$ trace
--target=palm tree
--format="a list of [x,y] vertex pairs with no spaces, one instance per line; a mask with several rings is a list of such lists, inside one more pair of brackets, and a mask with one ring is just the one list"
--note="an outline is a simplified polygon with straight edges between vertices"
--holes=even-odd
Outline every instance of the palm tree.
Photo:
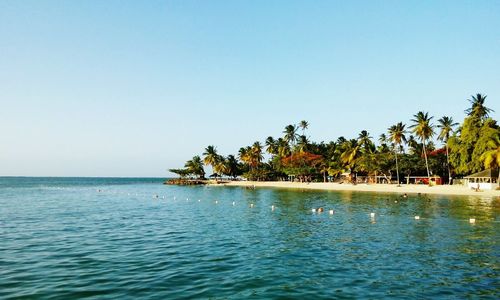
[[[500,168],[500,135],[498,132],[496,135],[489,140],[487,144],[490,149],[482,154],[480,158],[484,163],[485,168]],[[500,171],[499,173],[497,183],[500,183]]]
[[415,138],[414,135],[410,135],[407,139],[406,145],[407,143],[409,150],[410,155],[411,154],[416,154],[414,153],[424,152],[422,151],[421,150],[421,144],[418,143]]
[[203,163],[200,157],[201,156],[194,156],[192,159],[187,161],[185,165],[185,167],[188,171],[190,173],[196,175],[198,175],[200,179],[205,177],[205,172],[203,167]]
[[214,173],[219,174],[222,180],[222,175],[229,175],[230,173],[230,169],[229,164],[226,158],[220,156],[218,161],[214,166]]
[[250,158],[251,151],[251,147],[247,146],[248,147],[243,147],[239,149],[239,157],[242,162],[248,165],[250,165],[251,161],[251,156]]
[[187,169],[168,169],[168,171],[176,174],[180,176],[181,180],[182,179],[189,175],[190,173],[191,172]]
[[433,117],[428,115],[428,113],[421,111],[414,115],[414,119],[412,119],[413,125],[410,126],[415,134],[422,142],[424,155],[426,166],[429,183],[430,185],[430,174],[427,157],[426,148],[426,141],[430,139],[434,134],[434,125],[430,123]]
[[380,144],[376,149],[377,152],[380,153],[386,153],[390,151],[390,150],[387,144],[388,140],[388,139],[385,133],[380,134],[380,135],[378,140]]
[[342,152],[340,156],[340,159],[343,164],[350,169],[351,173],[354,172],[358,158],[359,158],[360,151],[360,146],[357,140],[353,139],[352,139],[345,142],[341,145],[341,150]]
[[326,183],[327,181],[327,175],[330,170],[331,169],[328,161],[323,159],[319,167],[319,171],[323,174],[323,182]]
[[443,116],[443,117],[438,120],[438,124],[437,126],[440,130],[438,137],[438,140],[440,140],[444,142],[446,148],[447,164],[449,179],[449,184],[451,184],[451,172],[449,162],[449,152],[448,141],[451,134],[454,130],[454,127],[458,125],[458,123],[454,123],[452,117]]
[[399,173],[398,158],[398,153],[400,150],[402,146],[402,142],[406,142],[406,138],[405,134],[406,132],[405,127],[406,125],[401,122],[398,123],[388,128],[388,139],[394,144],[394,148],[396,164],[397,177],[398,187],[400,183]]
[[488,97],[479,93],[475,94],[477,95],[472,95],[470,100],[469,101],[471,104],[471,108],[465,110],[465,114],[466,112],[468,116],[473,116],[477,117],[481,119],[487,118],[489,113],[494,111],[493,110],[484,106],[485,99]]
[[250,155],[250,160],[251,164],[250,164],[252,168],[257,168],[260,163],[261,163],[263,158],[262,151],[262,145],[259,143],[261,142],[255,141],[251,148]]
[[301,135],[298,137],[297,146],[297,150],[301,153],[306,152],[309,144],[309,141],[308,141],[306,136],[305,135]]
[[345,137],[342,136],[338,137],[338,138],[336,142],[337,145],[341,145],[345,143],[347,140]]
[[386,135],[383,133],[379,136],[379,141],[382,145],[383,144],[387,143],[387,139],[388,140]]
[[276,155],[278,152],[278,147],[276,141],[272,136],[270,136],[266,139],[265,143],[266,147],[266,151],[270,154],[272,155]]
[[294,125],[289,125],[287,127],[286,125],[284,132],[283,130],[284,135],[285,133],[284,140],[292,146],[297,139],[297,127]]
[[205,148],[205,152],[203,154],[204,158],[203,161],[205,165],[211,165],[214,172],[215,174],[215,166],[220,162],[221,158],[219,154],[218,154],[215,146],[209,145],[209,146]]
[[289,153],[291,152],[289,144],[287,143],[285,139],[281,138],[277,138],[279,139],[276,142],[278,155],[281,157],[286,157],[291,154]]
[[238,162],[235,156],[233,155],[228,155],[227,160],[226,158],[225,162],[229,171],[228,174],[234,178],[236,178],[240,173],[240,167]]
[[299,126],[302,130],[302,135],[305,135],[305,130],[308,129],[309,123],[307,121],[303,120],[299,123],[298,127]]
[[363,149],[364,152],[367,153],[372,152],[373,148],[373,142],[371,141],[371,137],[369,134],[366,130],[362,130],[360,134],[358,136],[358,142]]

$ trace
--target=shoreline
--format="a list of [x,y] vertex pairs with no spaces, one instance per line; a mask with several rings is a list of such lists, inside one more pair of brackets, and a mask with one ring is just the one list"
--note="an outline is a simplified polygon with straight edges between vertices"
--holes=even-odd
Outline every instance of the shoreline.
[[403,184],[399,187],[394,184],[359,184],[355,185],[351,184],[327,183],[321,183],[317,182],[311,183],[307,183],[276,181],[233,181],[222,184],[212,184],[210,185],[217,186],[262,187],[298,189],[333,191],[373,192],[381,193],[414,194],[429,194],[438,195],[459,196],[500,197],[500,191],[496,190],[482,190],[478,192],[469,189],[463,186],[459,186],[439,185],[430,187],[426,185],[409,185]]

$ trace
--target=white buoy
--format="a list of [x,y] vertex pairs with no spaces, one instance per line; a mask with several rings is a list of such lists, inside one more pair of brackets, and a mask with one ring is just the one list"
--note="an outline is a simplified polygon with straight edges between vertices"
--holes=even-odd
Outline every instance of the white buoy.
[[218,204],[218,201],[216,199],[215,204]]
[[419,217],[418,215],[414,217],[416,219],[414,220],[419,220],[420,219],[420,215]]
[[235,206],[235,201],[234,202],[233,200],[232,205]]
[[330,211],[329,209],[329,214],[332,215],[334,214],[334,210],[332,208]]
[[250,203],[250,207],[253,208],[254,206],[253,202],[251,205]]
[[476,220],[475,218],[470,218],[469,221],[470,224],[475,224]]
[[395,199],[394,203],[398,203],[397,199],[396,201]]
[[186,198],[186,201],[189,201],[189,198]]
[[162,199],[165,199],[165,196],[162,196]]
[[311,211],[314,213],[316,212],[316,209],[314,207]]
[[275,210],[275,206],[273,204],[271,207],[272,212],[273,211]]
[[375,218],[375,214],[373,211],[371,214],[370,212],[370,217],[373,218]]

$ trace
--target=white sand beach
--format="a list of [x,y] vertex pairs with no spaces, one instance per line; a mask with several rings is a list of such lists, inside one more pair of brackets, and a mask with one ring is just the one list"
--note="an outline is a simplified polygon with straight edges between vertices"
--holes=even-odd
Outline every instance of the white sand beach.
[[484,190],[477,192],[464,186],[451,185],[453,186],[445,185],[432,186],[422,185],[404,185],[398,186],[394,184],[360,184],[354,185],[350,184],[328,183],[310,183],[288,182],[273,182],[243,181],[234,181],[223,184],[218,184],[225,186],[246,186],[282,188],[306,189],[317,190],[342,191],[352,191],[369,192],[409,194],[432,194],[445,195],[491,197],[500,197],[500,191],[496,190]]

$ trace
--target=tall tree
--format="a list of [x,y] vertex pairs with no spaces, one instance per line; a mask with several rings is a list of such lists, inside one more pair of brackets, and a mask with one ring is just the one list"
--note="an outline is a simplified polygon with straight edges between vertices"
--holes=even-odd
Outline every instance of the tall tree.
[[369,134],[366,130],[362,130],[358,136],[358,142],[362,149],[364,153],[370,153],[374,151],[374,145]]
[[259,143],[261,142],[255,141],[251,148],[251,155],[250,153],[251,159],[250,158],[251,163],[251,167],[253,168],[257,168],[259,166],[263,159],[262,150],[262,145]]
[[205,177],[205,172],[203,167],[203,163],[200,157],[201,156],[194,156],[192,159],[187,161],[185,165],[185,167],[190,174],[195,174],[193,175],[199,176],[200,179]]
[[388,139],[385,133],[381,133],[383,134],[380,134],[379,139],[380,144],[384,144],[387,143]]
[[336,143],[337,145],[341,145],[345,143],[347,140],[344,136],[340,136],[339,138],[338,136]]
[[278,146],[276,140],[271,136],[270,136],[266,139],[265,143],[266,147],[266,150],[269,154],[274,155],[278,154]]
[[472,95],[470,100],[468,101],[471,103],[471,107],[469,109],[465,110],[465,113],[469,116],[475,117],[481,119],[485,119],[488,117],[489,113],[493,111],[492,109],[488,108],[484,105],[487,96],[480,93],[475,94],[477,95]]
[[495,120],[491,119],[488,115],[492,110],[484,106],[486,97],[481,94],[477,94],[469,100],[471,107],[465,111],[468,115],[455,133],[449,138],[448,143],[450,150],[449,157],[450,163],[454,168],[456,173],[465,175],[481,171],[484,167],[481,157],[485,151],[491,150],[487,142],[498,133],[499,128]]
[[406,142],[406,135],[405,137],[406,132],[405,127],[406,125],[401,122],[398,123],[388,128],[388,139],[393,143],[396,163],[397,178],[398,186],[400,183],[399,173],[398,158],[398,154],[400,151],[403,142]]
[[297,150],[300,152],[304,152],[308,150],[309,142],[306,136],[305,135],[301,135],[298,137],[297,144]]
[[350,169],[351,173],[355,171],[356,167],[360,154],[360,146],[357,140],[356,139],[352,139],[345,142],[341,145],[341,150],[342,152],[340,156],[340,160],[346,167]]
[[281,157],[285,157],[289,155],[290,155],[291,151],[290,147],[288,143],[285,139],[281,138],[278,138],[277,142],[276,140],[278,155]]
[[[500,131],[497,131],[497,134],[489,139],[488,142],[488,146],[492,149],[487,151],[482,154],[481,159],[483,161],[485,169],[486,168],[499,169],[500,167]],[[500,184],[500,171],[496,182]]]
[[415,134],[422,142],[424,155],[426,166],[429,183],[430,185],[430,174],[426,148],[426,143],[434,134],[434,126],[431,122],[433,117],[428,115],[428,113],[421,111],[414,115],[414,119],[412,119],[413,125],[410,126]]
[[240,165],[238,161],[234,155],[228,155],[226,158],[221,156],[218,161],[214,167],[214,172],[221,175],[226,175],[235,178],[242,173],[241,170]]
[[216,173],[216,167],[219,162],[220,162],[221,158],[219,154],[218,154],[215,146],[211,145],[210,145],[205,148],[205,152],[203,154],[204,158],[203,161],[205,165],[210,165],[215,173]]
[[406,142],[410,154],[414,154],[421,153],[423,156],[423,152],[422,145],[418,143],[414,136],[415,135],[409,135]]
[[449,150],[448,141],[450,137],[451,133],[452,134],[454,130],[454,128],[459,124],[454,122],[452,117],[443,116],[443,117],[438,120],[438,124],[437,126],[440,130],[438,137],[438,140],[441,140],[445,144],[446,150],[447,165],[448,173],[448,184],[451,184],[452,177],[451,176],[451,171],[449,159]]
[[238,154],[241,161],[245,164],[249,166],[251,161],[251,147],[249,146],[245,147],[241,147],[239,150]]
[[294,125],[288,125],[287,127],[286,125],[284,132],[282,133],[286,134],[284,136],[284,140],[288,143],[289,143],[292,149],[294,144],[297,139],[297,127]]
[[305,136],[305,130],[308,129],[309,125],[309,123],[307,121],[303,120],[299,123],[298,127],[299,126],[302,130],[302,135]]
[[217,162],[214,166],[214,173],[218,174],[221,178],[222,180],[222,175],[229,175],[230,173],[230,169],[229,164],[226,157],[220,156]]
[[282,158],[283,171],[290,176],[294,176],[302,182],[312,179],[312,175],[319,173],[320,166],[324,158],[320,155],[307,152],[300,152],[295,154],[293,160],[290,155],[289,157]]

